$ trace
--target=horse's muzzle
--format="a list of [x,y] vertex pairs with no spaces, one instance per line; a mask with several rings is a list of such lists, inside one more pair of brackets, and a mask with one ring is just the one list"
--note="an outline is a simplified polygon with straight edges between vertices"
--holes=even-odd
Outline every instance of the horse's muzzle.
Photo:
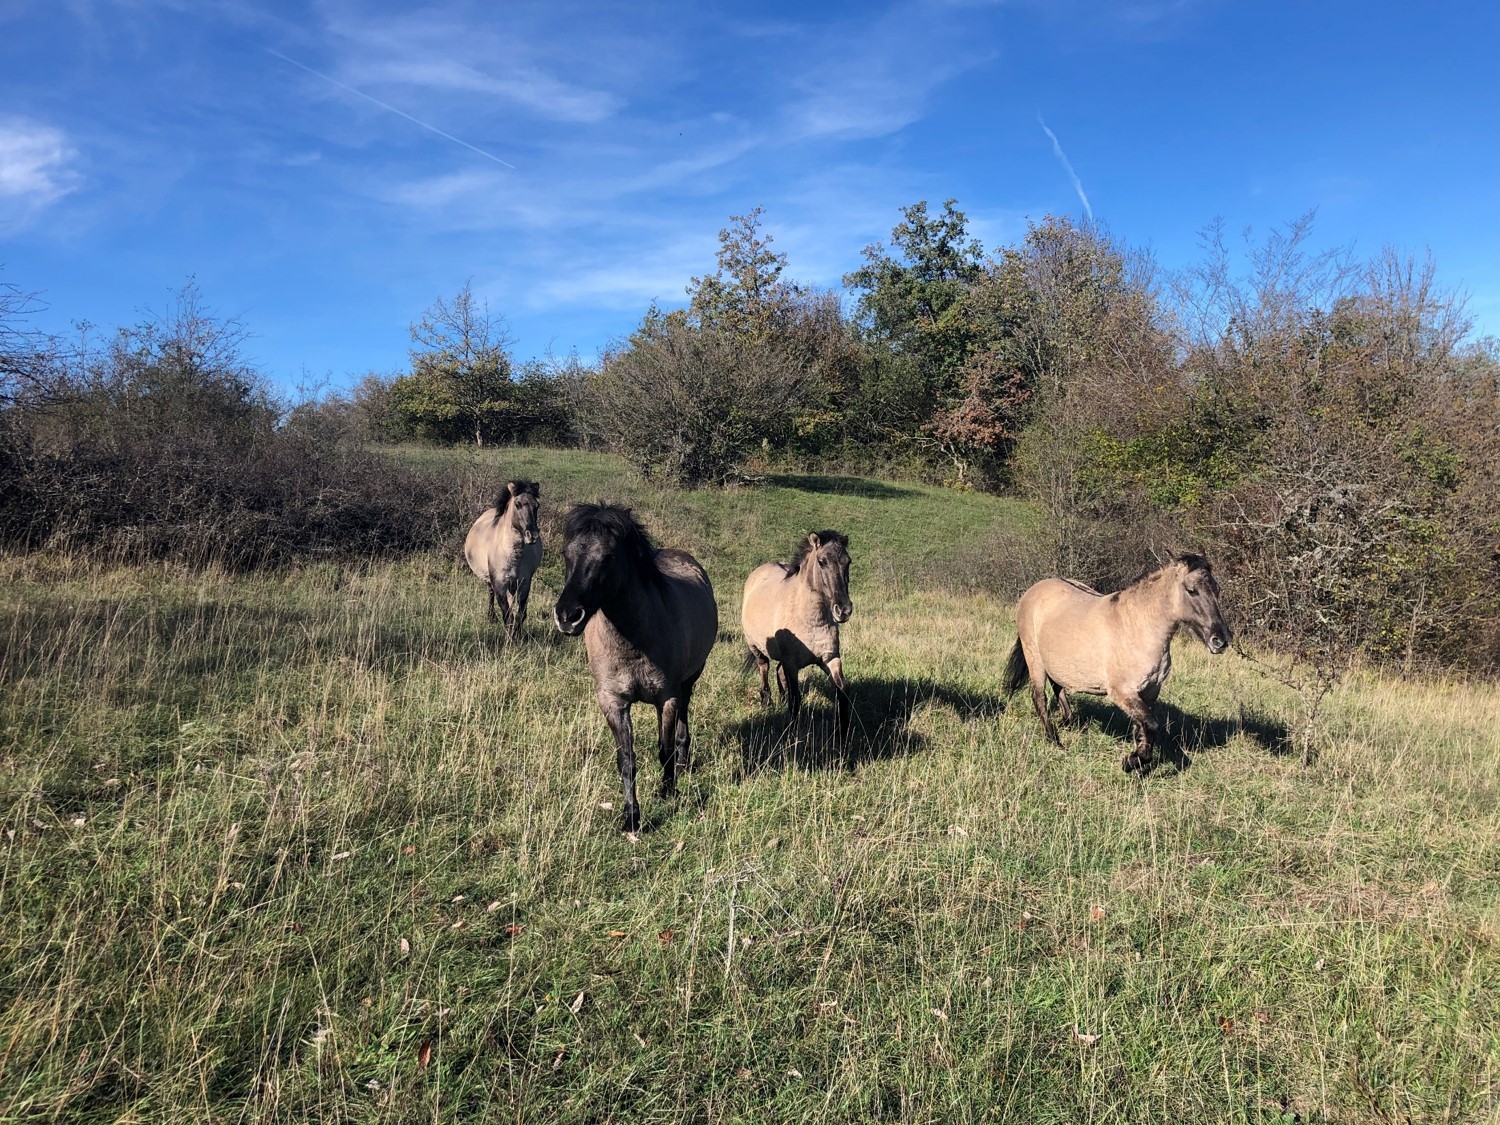
[[835,604],[832,608],[832,615],[835,622],[841,624],[848,621],[852,616],[854,609],[852,602],[844,605],[839,605]]
[[1214,634],[1208,638],[1207,646],[1210,652],[1215,655],[1220,654],[1227,650],[1229,646],[1229,642],[1226,637],[1220,634]]
[[581,606],[577,606],[565,616],[560,607],[555,607],[553,616],[555,626],[561,633],[571,636],[576,636],[582,631],[587,617],[587,610]]

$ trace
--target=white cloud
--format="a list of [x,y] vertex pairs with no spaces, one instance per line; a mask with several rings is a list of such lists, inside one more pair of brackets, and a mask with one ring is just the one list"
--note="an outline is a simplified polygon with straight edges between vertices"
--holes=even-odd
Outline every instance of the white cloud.
[[12,221],[20,221],[47,207],[78,187],[80,178],[75,166],[78,155],[62,131],[52,126],[22,118],[0,118],[0,217]]

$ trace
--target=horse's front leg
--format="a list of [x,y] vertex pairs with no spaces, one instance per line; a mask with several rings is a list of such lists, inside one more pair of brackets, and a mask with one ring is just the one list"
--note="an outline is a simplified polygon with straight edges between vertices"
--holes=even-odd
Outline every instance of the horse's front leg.
[[520,635],[524,611],[519,595],[516,581],[512,579],[507,585],[501,604],[507,608],[506,621],[511,639],[515,639]]
[[778,683],[785,698],[790,718],[794,723],[800,713],[800,696],[799,669],[790,667],[785,663],[780,663],[777,668]]
[[525,620],[527,616],[531,580],[529,577],[517,583],[515,594],[515,626],[517,633],[521,632]]
[[1151,763],[1159,729],[1153,707],[1138,696],[1133,695],[1119,699],[1119,704],[1132,721],[1132,734],[1136,747],[1122,759],[1122,769],[1127,772],[1142,771]]
[[836,656],[825,662],[823,666],[834,684],[838,716],[838,730],[841,738],[847,737],[851,729],[853,715],[852,702],[848,692],[848,684],[843,672],[841,657]]
[[600,700],[607,721],[615,737],[617,746],[617,761],[622,784],[624,808],[623,821],[623,830],[627,832],[638,831],[640,822],[640,816],[635,783],[636,761],[633,743],[633,731],[628,702],[611,698]]
[[496,594],[492,583],[487,582],[488,600],[488,618],[489,622],[494,623],[498,620],[495,608],[496,602]]

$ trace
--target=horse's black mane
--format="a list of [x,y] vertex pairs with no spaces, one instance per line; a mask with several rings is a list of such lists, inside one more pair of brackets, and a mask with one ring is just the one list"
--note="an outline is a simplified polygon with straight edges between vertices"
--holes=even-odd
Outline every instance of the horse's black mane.
[[565,543],[579,536],[603,536],[613,539],[619,552],[646,578],[660,575],[655,563],[657,550],[646,532],[636,520],[629,508],[615,505],[580,503],[571,508],[565,520],[564,533]]
[[[505,487],[501,489],[492,505],[496,511],[495,522],[498,523],[505,515],[515,496],[527,492],[532,492],[535,496],[539,491],[539,485],[535,482],[524,480],[516,480],[507,483]],[[511,492],[511,485],[514,485],[515,491]]]
[[1178,563],[1184,564],[1190,573],[1197,571],[1212,574],[1212,568],[1208,558],[1198,554],[1190,552],[1172,555],[1165,563],[1146,567],[1120,589],[1128,589],[1137,585],[1149,578]]
[[[804,536],[792,558],[785,566],[788,576],[798,573],[803,562],[814,549],[809,537]],[[848,543],[848,537],[843,533],[830,529],[826,529],[815,533],[821,544],[826,544],[831,541],[836,542],[847,551]]]

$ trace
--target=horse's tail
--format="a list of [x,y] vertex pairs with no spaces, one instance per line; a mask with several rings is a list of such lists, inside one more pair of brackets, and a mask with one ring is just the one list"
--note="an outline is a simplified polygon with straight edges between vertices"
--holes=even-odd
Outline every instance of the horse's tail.
[[1029,680],[1029,670],[1019,636],[1008,658],[1004,674],[1003,684],[1004,694],[1008,696],[1013,694]]

